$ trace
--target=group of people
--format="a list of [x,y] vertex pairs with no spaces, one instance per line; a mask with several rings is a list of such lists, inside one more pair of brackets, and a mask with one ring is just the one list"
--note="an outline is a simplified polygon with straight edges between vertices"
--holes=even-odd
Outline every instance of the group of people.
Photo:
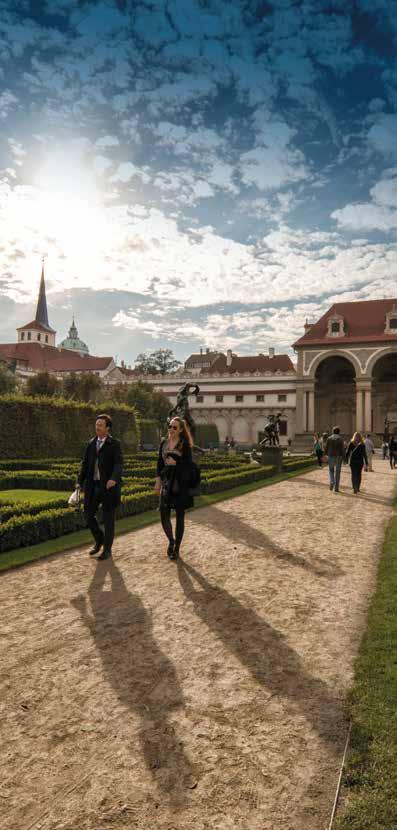
[[[120,505],[123,461],[120,442],[111,435],[112,421],[109,415],[102,414],[97,417],[95,425],[96,436],[87,444],[77,484],[78,491],[84,490],[84,511],[87,525],[94,538],[94,543],[89,552],[91,556],[99,555],[97,560],[105,560],[111,557],[115,530],[115,510]],[[193,506],[193,499],[198,490],[200,478],[199,471],[193,460],[192,450],[194,445],[187,421],[176,415],[169,422],[167,437],[161,440],[158,457],[155,490],[158,494],[161,524],[168,541],[167,553],[170,560],[177,560],[184,533],[186,510]],[[360,492],[363,467],[367,471],[372,471],[372,458],[375,451],[371,436],[367,435],[365,439],[359,432],[355,432],[348,446],[341,435],[339,427],[335,426],[331,434],[316,435],[314,439],[314,449],[320,467],[328,463],[330,491],[339,492],[342,462],[350,464],[352,485],[355,494]],[[390,466],[395,466],[397,458],[397,436],[392,436],[389,445]],[[104,529],[98,524],[96,515],[101,505]],[[176,514],[175,533],[171,521],[172,509]]]
[[[111,435],[112,419],[108,414],[101,414],[96,419],[95,428],[96,436],[87,443],[77,483],[77,491],[84,491],[84,510],[87,526],[91,531],[95,541],[88,553],[93,557],[99,554],[98,560],[106,560],[112,556],[112,547],[115,531],[115,513],[121,499],[121,490],[123,463],[121,443]],[[167,555],[172,560],[177,560],[184,532],[185,510],[193,506],[193,497],[199,486],[200,475],[192,457],[193,438],[185,420],[177,416],[170,419],[167,437],[162,440],[159,449],[155,490],[159,495],[159,502],[161,523],[168,541]],[[97,519],[97,513],[101,506],[104,529],[102,530]],[[176,519],[175,535],[171,521],[171,509],[175,509]]]
[[[330,491],[339,492],[342,463],[350,464],[352,486],[354,493],[359,494],[361,486],[363,468],[368,472],[373,472],[373,457],[375,453],[374,444],[370,433],[364,438],[359,431],[355,431],[348,445],[340,434],[340,427],[334,426],[331,436],[325,433],[321,436],[317,433],[314,437],[314,452],[317,457],[319,466],[328,465]],[[391,450],[391,458],[394,458],[393,451],[397,455],[397,440],[395,440],[395,450]]]

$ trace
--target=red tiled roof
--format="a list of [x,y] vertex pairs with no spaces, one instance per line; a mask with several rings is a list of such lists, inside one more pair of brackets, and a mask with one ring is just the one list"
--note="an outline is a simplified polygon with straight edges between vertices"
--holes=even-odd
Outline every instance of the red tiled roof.
[[246,356],[240,357],[233,354],[231,365],[227,367],[227,360],[226,356],[221,354],[209,369],[201,369],[202,375],[215,373],[224,374],[233,374],[237,372],[241,374],[246,372],[253,373],[258,372],[262,373],[269,372],[295,372],[295,368],[289,356],[284,354],[278,355],[271,357],[260,354],[255,356]]
[[188,357],[185,362],[185,367],[193,363],[198,364],[202,362],[206,363],[209,360],[214,360],[221,354],[218,352],[204,352],[197,354],[193,354]]
[[13,360],[22,361],[28,365],[32,370],[46,370],[51,372],[94,371],[106,370],[113,358],[111,357],[98,357],[87,355],[81,355],[77,352],[70,350],[62,349],[38,343],[18,343],[14,344],[0,344],[0,360]]
[[[300,338],[294,343],[294,347],[308,345],[316,345],[331,344],[336,346],[347,343],[360,342],[397,341],[397,329],[395,334],[385,333],[386,319],[387,312],[392,311],[393,307],[397,307],[397,299],[378,300],[336,303]],[[335,315],[343,316],[345,335],[341,336],[327,336],[328,319]]]
[[35,320],[18,328],[17,327],[17,331],[21,331],[30,329],[31,330],[36,330],[41,331],[46,333],[50,332],[51,333],[56,333],[54,329],[49,326],[48,327]]

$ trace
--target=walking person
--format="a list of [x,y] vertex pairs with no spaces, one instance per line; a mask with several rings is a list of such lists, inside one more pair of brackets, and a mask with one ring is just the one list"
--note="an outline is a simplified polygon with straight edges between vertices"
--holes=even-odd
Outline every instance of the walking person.
[[364,441],[367,455],[368,463],[368,471],[373,473],[373,455],[375,454],[375,450],[373,442],[370,434],[368,433]]
[[332,435],[328,437],[325,446],[325,453],[328,457],[329,477],[329,486],[331,491],[339,492],[341,471],[342,463],[345,455],[344,442],[340,434],[340,428],[336,425],[333,429]]
[[[160,444],[155,489],[160,495],[160,514],[163,530],[169,541],[167,555],[172,560],[177,560],[184,533],[186,509],[193,506],[193,498],[190,492],[194,467],[192,453],[193,440],[185,421],[177,416],[170,421],[167,438],[163,438]],[[171,521],[171,509],[175,509],[176,517],[175,538]]]
[[[84,490],[84,512],[87,524],[94,538],[94,544],[89,552],[91,556],[97,555],[103,546],[103,551],[97,560],[104,560],[111,557],[115,530],[115,512],[121,498],[122,454],[121,445],[119,441],[111,435],[112,421],[108,414],[100,414],[97,418],[95,424],[96,436],[89,441],[86,448],[78,480],[77,486]],[[101,504],[102,508],[104,531],[99,527],[96,515]]]
[[390,439],[388,447],[389,451],[389,458],[391,470],[396,467],[397,455],[397,436],[393,433]]
[[368,459],[365,444],[362,436],[359,432],[355,432],[350,442],[347,452],[347,461],[350,462],[352,485],[353,490],[356,495],[360,492],[363,465],[368,472]]
[[322,459],[324,454],[322,441],[321,441],[319,433],[315,433],[313,445],[314,447],[314,452],[317,458],[319,467],[321,468],[322,466]]

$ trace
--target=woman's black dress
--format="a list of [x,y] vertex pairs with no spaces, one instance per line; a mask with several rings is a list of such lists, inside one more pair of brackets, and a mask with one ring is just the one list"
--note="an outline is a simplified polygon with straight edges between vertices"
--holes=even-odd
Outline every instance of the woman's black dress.
[[[184,441],[181,450],[168,450],[168,440],[163,438],[160,445],[157,466],[157,476],[161,477],[162,485],[160,500],[160,506],[163,505],[169,508],[180,509],[184,510],[193,506],[194,502],[190,492],[193,460],[191,447]],[[164,457],[168,454],[176,461],[176,465],[166,465]]]
[[358,492],[361,486],[362,472],[363,465],[368,466],[368,459],[364,442],[356,445],[352,442],[350,442],[346,455],[346,461],[350,463],[353,492]]

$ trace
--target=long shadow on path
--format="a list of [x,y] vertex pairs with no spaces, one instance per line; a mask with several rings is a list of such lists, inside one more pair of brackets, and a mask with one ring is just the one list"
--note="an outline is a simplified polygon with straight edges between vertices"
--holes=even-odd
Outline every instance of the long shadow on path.
[[[371,494],[371,495],[362,490],[358,496],[353,493],[353,491],[346,491],[344,482],[341,484],[341,488],[338,494],[331,493],[329,490],[329,483],[307,478],[300,478],[298,483],[298,479],[291,479],[290,483],[295,484],[297,483],[316,487],[328,490],[331,499],[336,499],[342,497],[352,498],[356,503],[360,501],[367,501],[376,504],[381,504],[387,506],[393,506],[393,498],[385,496]],[[365,480],[363,477],[363,482],[365,485]]]
[[[88,611],[86,597],[80,596],[72,600],[72,604],[80,611],[82,623],[88,628],[102,661],[105,680],[112,686],[118,698],[124,706],[140,719],[139,737],[145,762],[157,785],[174,800],[181,802],[176,793],[179,783],[186,786],[192,771],[189,761],[182,749],[169,718],[172,712],[183,705],[183,695],[172,663],[161,651],[152,633],[151,613],[146,609],[138,596],[128,591],[121,573],[112,560],[98,564],[88,591],[92,614]],[[110,574],[111,590],[105,589],[106,576]]]
[[290,565],[310,571],[317,576],[333,579],[343,575],[343,571],[339,566],[316,555],[309,559],[299,554],[286,550],[276,543],[265,533],[253,527],[233,513],[221,511],[218,507],[212,506],[205,509],[205,515],[200,511],[189,513],[189,519],[192,523],[208,527],[234,542],[241,542],[252,549],[259,551],[263,554],[272,556]]
[[181,586],[187,599],[193,603],[196,614],[235,656],[248,671],[256,682],[273,694],[285,698],[304,715],[321,738],[335,750],[340,750],[341,738],[345,731],[345,722],[341,701],[334,696],[323,681],[312,676],[308,673],[295,650],[289,645],[284,636],[251,609],[242,605],[238,599],[219,586],[210,584],[202,574],[182,560],[178,560],[178,574]]

